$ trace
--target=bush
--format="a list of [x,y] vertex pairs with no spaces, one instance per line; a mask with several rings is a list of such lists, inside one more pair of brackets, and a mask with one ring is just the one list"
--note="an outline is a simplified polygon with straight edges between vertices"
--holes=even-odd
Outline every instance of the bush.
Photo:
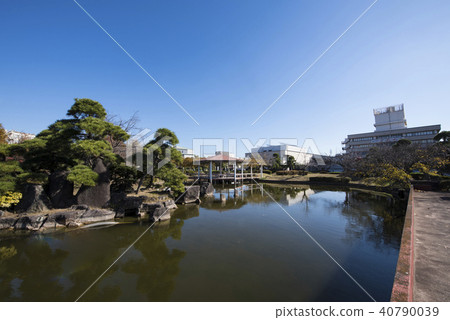
[[439,188],[443,191],[450,191],[450,180],[441,180],[439,184]]
[[352,180],[348,177],[310,177],[309,181],[314,182],[332,183],[347,184]]
[[18,192],[5,192],[7,193],[2,196],[0,196],[0,208],[7,208],[20,202],[21,197],[22,199],[22,194]]
[[377,182],[380,184],[386,184],[391,187],[409,189],[410,185],[411,176],[404,171],[393,166],[389,164],[384,164],[386,165],[381,166],[382,170],[382,176],[377,178]]
[[272,171],[270,170],[263,170],[264,175],[265,174],[270,174],[268,175],[272,174]]
[[412,178],[415,180],[423,180],[423,173],[417,172],[413,172],[415,173],[411,173]]

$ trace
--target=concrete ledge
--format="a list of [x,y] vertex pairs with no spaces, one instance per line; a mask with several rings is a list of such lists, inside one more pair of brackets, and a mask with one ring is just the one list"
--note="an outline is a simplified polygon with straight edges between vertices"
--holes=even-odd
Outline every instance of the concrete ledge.
[[394,281],[391,297],[391,302],[411,302],[413,298],[414,260],[414,199],[413,201],[414,193],[414,188],[411,188],[410,190],[403,228],[402,238]]

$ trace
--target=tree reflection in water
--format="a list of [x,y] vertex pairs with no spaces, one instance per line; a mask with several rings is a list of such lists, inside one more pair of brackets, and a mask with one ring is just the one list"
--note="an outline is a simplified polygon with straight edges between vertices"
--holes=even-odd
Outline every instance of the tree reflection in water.
[[[258,257],[258,269],[262,276],[273,271],[264,269],[264,264],[270,266],[269,256],[277,257],[277,263],[289,256],[282,254],[287,248],[274,242],[281,236],[292,245],[297,241],[297,227],[287,220],[283,220],[283,214],[271,198],[287,208],[297,221],[308,223],[313,233],[322,236],[324,231],[316,225],[328,223],[326,219],[338,216],[345,225],[334,225],[330,221],[330,228],[344,227],[340,239],[324,238],[329,242],[343,240],[352,251],[359,242],[369,243],[378,251],[398,249],[403,219],[397,215],[405,211],[395,200],[380,194],[347,189],[315,187],[311,189],[307,186],[248,185],[237,188],[217,187],[214,196],[202,199],[201,204],[180,206],[169,221],[155,224],[83,297],[81,301],[169,301],[177,288],[180,269],[184,267],[184,276],[197,267],[196,263],[209,263],[203,260],[197,261],[187,258],[187,252],[191,251],[202,257],[215,257],[216,261],[210,264],[223,268],[222,259],[232,259],[237,252],[247,258]],[[131,243],[148,228],[149,222],[142,221],[137,223],[120,224],[111,228],[76,230],[45,235],[18,235],[0,238],[0,266],[0,300],[5,301],[73,301],[91,285]],[[183,242],[182,231],[187,219],[193,222],[202,220],[203,232],[209,243]],[[305,272],[314,272],[300,263],[306,258],[297,253],[299,261],[292,257],[283,264],[283,269],[296,275],[297,268],[303,267]],[[264,233],[246,227],[253,225],[267,231],[281,230],[282,234],[271,234],[266,237]],[[205,251],[218,247],[216,243],[222,243],[227,253],[222,252],[212,255]],[[236,226],[242,226],[243,230],[248,230],[244,238],[247,242],[240,243],[235,239],[242,239]],[[234,214],[241,219],[239,225],[229,222],[227,214]],[[188,279],[183,280],[188,289],[182,288],[188,293],[193,281],[209,281],[198,279]],[[264,242],[267,247],[282,251],[264,253],[259,244]],[[187,230],[193,233],[198,225],[191,223]],[[335,287],[331,279],[327,284],[330,291]],[[260,297],[248,287],[249,296]],[[276,223],[286,223],[282,229],[276,229]],[[298,297],[294,291],[285,297]],[[258,210],[265,212],[266,216],[258,215]],[[288,263],[299,263],[291,269]],[[310,245],[309,241],[299,243],[304,246]],[[316,299],[327,299],[323,294]],[[218,221],[225,224],[221,230]],[[234,227],[234,238],[228,239],[233,232]],[[229,295],[226,299],[233,300],[233,296]],[[255,238],[259,239],[257,243],[251,241]],[[240,266],[239,262],[229,265]],[[287,280],[279,278],[274,282]],[[189,259],[189,263],[180,263]],[[269,269],[279,267],[272,265]],[[304,249],[299,247],[298,252]]]

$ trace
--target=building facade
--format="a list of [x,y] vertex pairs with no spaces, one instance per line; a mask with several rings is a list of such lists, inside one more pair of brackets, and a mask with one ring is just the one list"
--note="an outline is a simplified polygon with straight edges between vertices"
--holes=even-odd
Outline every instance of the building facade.
[[36,135],[12,130],[6,130],[6,134],[7,138],[6,139],[8,144],[15,144],[28,140],[34,139]]
[[192,149],[176,146],[175,149],[179,151],[180,151],[183,156],[183,158],[192,158],[194,157],[194,153]]
[[367,154],[372,147],[386,145],[392,145],[402,139],[406,139],[418,144],[427,145],[435,143],[434,138],[441,129],[441,125],[433,125],[408,128],[405,117],[403,104],[374,110],[375,122],[375,131],[366,133],[354,134],[348,135],[346,139],[342,142],[344,152],[363,156]]
[[257,148],[252,148],[251,153],[246,153],[245,156],[246,158],[250,157],[252,153],[258,153],[268,166],[273,164],[274,154],[279,154],[281,164],[285,165],[289,156],[293,156],[297,164],[302,165],[308,165],[314,155],[306,152],[303,148],[293,145],[270,145],[266,146]]

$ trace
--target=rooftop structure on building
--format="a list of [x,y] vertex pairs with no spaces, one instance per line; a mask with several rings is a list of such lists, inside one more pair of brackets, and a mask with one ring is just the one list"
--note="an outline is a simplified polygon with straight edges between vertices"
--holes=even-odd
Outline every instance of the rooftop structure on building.
[[435,143],[434,138],[441,129],[441,125],[432,125],[408,128],[405,116],[404,104],[392,106],[385,108],[374,110],[375,124],[375,131],[366,133],[351,134],[342,142],[345,152],[363,156],[367,154],[372,147],[386,145],[392,145],[401,139],[405,139],[409,140],[413,143],[417,143],[423,145],[427,145]]
[[20,143],[24,141],[33,139],[37,136],[36,135],[28,133],[20,132],[12,130],[6,130],[6,136],[7,136],[6,140],[8,144],[15,144]]

